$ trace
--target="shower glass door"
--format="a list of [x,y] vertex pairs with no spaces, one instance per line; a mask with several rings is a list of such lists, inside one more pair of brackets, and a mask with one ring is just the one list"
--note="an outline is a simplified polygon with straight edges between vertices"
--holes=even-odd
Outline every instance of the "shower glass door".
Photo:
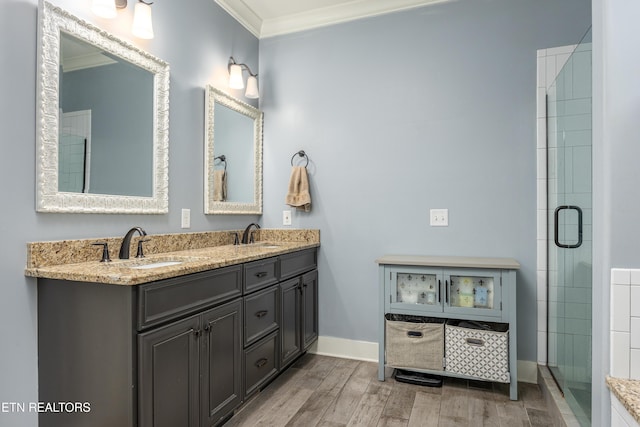
[[591,37],[590,31],[571,55],[547,93],[547,108],[548,254],[548,365],[568,404],[583,427],[591,425],[592,307],[592,141]]

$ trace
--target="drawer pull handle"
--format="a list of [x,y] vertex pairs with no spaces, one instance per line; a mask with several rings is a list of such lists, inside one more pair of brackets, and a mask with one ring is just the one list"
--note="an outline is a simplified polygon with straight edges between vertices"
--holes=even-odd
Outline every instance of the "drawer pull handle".
[[268,314],[268,310],[262,310],[255,313],[255,315],[256,317],[261,318]]
[[266,272],[258,272],[254,274],[256,275],[255,276],[259,278],[266,277],[268,273]]
[[407,334],[408,337],[411,338],[419,338],[423,337],[423,333],[419,331],[408,331]]
[[484,346],[484,341],[480,339],[470,338],[466,338],[466,340],[467,344],[475,346]]
[[259,368],[260,368],[267,364],[268,360],[267,358],[262,358],[255,362],[255,366]]

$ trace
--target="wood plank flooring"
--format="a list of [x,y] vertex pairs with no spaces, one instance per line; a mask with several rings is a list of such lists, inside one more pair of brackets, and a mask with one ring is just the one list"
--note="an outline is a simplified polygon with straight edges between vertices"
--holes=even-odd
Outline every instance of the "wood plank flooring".
[[519,383],[519,401],[510,401],[508,384],[502,384],[446,378],[443,386],[439,388],[411,385],[388,378],[383,382],[377,380],[377,363],[359,361],[307,354],[298,361],[240,409],[236,415],[226,423],[224,427],[257,426],[277,427],[281,426],[328,427],[364,426],[369,427],[412,427],[487,426],[514,427],[518,426],[545,427],[554,425],[547,412],[545,402],[536,384]]

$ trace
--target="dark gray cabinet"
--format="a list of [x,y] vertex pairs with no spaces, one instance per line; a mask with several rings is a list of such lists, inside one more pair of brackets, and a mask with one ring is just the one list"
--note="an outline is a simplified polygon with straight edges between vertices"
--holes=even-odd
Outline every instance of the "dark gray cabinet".
[[201,326],[200,316],[193,316],[142,334],[138,335],[139,359],[139,426],[144,427],[170,427],[174,426],[197,427],[199,423],[198,415],[200,356],[200,350],[198,344],[198,337]]
[[317,340],[318,334],[318,274],[316,269],[300,276],[280,283],[281,303],[281,323],[280,327],[282,355],[282,367],[286,366],[294,360]]
[[242,401],[242,305],[241,300],[238,299],[224,305],[205,312],[202,316],[203,320],[203,327],[201,343],[201,394],[202,426],[215,425],[233,411]]
[[300,296],[301,286],[299,277],[285,281],[280,284],[281,305],[280,327],[281,347],[281,364],[284,367],[297,358],[302,352],[301,337],[301,323],[300,319],[301,307],[301,301]]
[[318,275],[317,269],[305,274],[301,277],[302,290],[301,295],[301,328],[303,349],[306,350],[317,340],[318,336]]
[[307,349],[318,337],[317,298],[317,250],[313,248],[279,256],[135,286],[124,286],[50,279],[38,279],[39,402],[87,402],[92,406],[89,412],[59,413],[41,413],[38,418],[40,427],[104,425],[124,427],[215,426],[229,418],[245,399],[262,388]]

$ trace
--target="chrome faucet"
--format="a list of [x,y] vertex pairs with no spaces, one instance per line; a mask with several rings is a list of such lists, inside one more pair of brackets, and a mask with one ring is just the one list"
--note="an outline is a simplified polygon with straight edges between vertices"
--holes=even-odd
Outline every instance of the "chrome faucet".
[[148,234],[140,227],[138,226],[130,229],[125,235],[123,239],[119,253],[119,259],[129,259],[129,254],[131,239],[134,233],[138,232],[142,238]]
[[260,228],[259,224],[255,223],[250,223],[246,228],[243,233],[242,240],[241,239],[242,244],[254,243],[253,242],[254,240],[253,233],[251,230],[252,227],[255,227],[256,230]]

